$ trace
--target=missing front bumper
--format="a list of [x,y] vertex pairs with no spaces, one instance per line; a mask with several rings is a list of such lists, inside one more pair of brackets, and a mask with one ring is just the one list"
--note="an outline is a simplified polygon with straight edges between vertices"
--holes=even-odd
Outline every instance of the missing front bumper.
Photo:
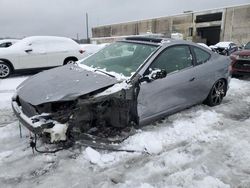
[[21,108],[15,100],[13,100],[12,103],[12,107],[15,114],[19,120],[20,124],[24,126],[30,131],[34,134],[39,135],[46,133],[50,134],[50,142],[53,143],[59,141],[65,141],[66,139],[66,134],[68,126],[69,125],[63,124],[61,124],[53,120],[49,120],[50,116],[49,114],[44,114],[31,117],[30,118],[26,116],[23,112]]

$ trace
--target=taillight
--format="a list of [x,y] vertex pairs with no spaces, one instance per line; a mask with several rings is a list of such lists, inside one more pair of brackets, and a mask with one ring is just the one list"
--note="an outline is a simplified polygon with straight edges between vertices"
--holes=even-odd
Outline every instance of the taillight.
[[84,50],[82,50],[82,49],[78,51],[82,54],[86,51]]

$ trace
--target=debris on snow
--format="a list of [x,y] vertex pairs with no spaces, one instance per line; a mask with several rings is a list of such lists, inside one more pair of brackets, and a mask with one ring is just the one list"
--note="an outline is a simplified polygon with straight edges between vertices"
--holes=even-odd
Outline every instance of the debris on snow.
[[110,163],[110,162],[114,161],[115,157],[113,155],[109,154],[101,154],[97,151],[90,147],[88,147],[85,149],[86,155],[86,159],[92,163],[95,164],[102,165],[106,163]]
[[44,129],[44,132],[50,133],[51,143],[59,141],[65,141],[66,139],[66,134],[68,127],[68,125],[66,124],[61,124],[57,122],[53,121],[54,125],[52,128],[48,129]]
[[86,154],[87,158],[91,163],[96,164],[100,163],[101,157],[100,153],[99,152],[95,150],[90,147],[87,147],[85,151],[86,151]]

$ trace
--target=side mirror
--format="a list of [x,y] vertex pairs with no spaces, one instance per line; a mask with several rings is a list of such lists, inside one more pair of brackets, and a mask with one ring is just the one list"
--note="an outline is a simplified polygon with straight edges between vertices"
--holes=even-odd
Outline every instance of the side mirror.
[[24,51],[27,53],[32,52],[34,50],[30,48],[29,48]]
[[150,82],[157,79],[161,79],[166,77],[167,75],[167,73],[165,69],[154,69],[156,70],[149,69],[150,73],[149,74],[144,76],[144,77],[140,79],[141,82],[146,81],[146,82]]
[[165,69],[157,69],[153,70],[150,74],[150,75],[153,80],[165,78],[167,75],[167,73]]

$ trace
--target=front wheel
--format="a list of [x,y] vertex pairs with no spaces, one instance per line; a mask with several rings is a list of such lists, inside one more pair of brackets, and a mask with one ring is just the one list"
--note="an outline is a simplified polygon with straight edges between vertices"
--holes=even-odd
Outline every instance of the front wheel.
[[7,78],[11,73],[11,68],[7,63],[1,62],[0,63],[0,78]]
[[227,87],[226,84],[225,80],[221,79],[217,81],[213,86],[207,98],[204,102],[209,106],[215,106],[221,104],[221,103],[223,99],[226,94]]

